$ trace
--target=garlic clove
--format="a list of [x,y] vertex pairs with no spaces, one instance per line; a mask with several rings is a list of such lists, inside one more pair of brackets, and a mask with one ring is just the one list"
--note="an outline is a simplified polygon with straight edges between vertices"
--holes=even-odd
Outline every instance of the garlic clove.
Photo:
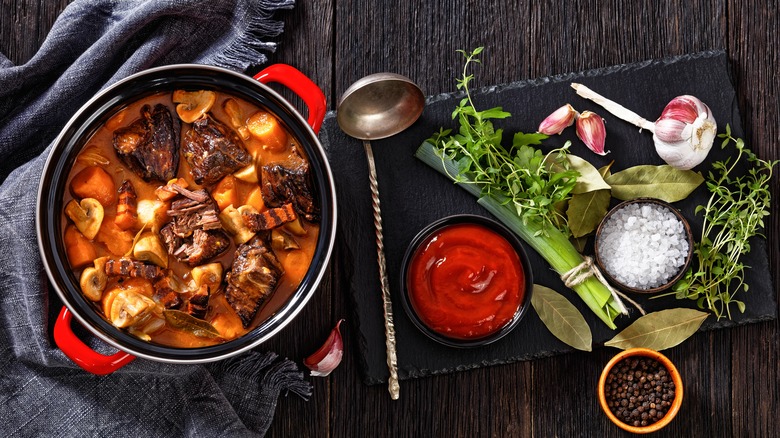
[[343,342],[340,330],[340,326],[344,319],[340,319],[323,345],[315,352],[303,361],[304,365],[311,370],[311,376],[320,377],[328,376],[341,362],[343,355]]
[[606,129],[603,119],[595,113],[589,111],[585,111],[577,118],[576,125],[576,131],[577,135],[590,150],[599,155],[606,155],[605,149]]
[[655,135],[657,139],[664,142],[673,143],[684,141],[683,133],[688,123],[672,118],[660,119],[655,123]]
[[566,104],[559,108],[542,121],[538,129],[538,132],[546,135],[553,135],[562,133],[565,129],[573,124],[578,113],[570,104]]

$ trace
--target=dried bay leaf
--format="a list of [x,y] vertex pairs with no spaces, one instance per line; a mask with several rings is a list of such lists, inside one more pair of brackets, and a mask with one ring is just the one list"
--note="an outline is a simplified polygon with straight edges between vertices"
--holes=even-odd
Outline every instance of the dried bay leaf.
[[611,171],[611,167],[614,163],[614,160],[608,164],[598,169],[598,171],[602,177],[603,178],[605,179],[612,175]]
[[597,190],[610,189],[610,185],[606,182],[599,171],[591,164],[587,161],[575,155],[569,154],[567,157],[572,168],[580,173],[580,175],[577,179],[577,183],[572,191],[573,194],[577,194],[586,193]]
[[667,202],[675,202],[684,199],[700,185],[705,180],[700,173],[689,170],[680,170],[667,165],[654,166],[650,165],[639,165],[609,175],[605,179],[612,189],[612,196],[621,200],[630,200],[642,197],[658,198]]
[[659,351],[676,346],[695,333],[709,314],[694,309],[682,308],[675,308],[650,313],[639,318],[610,340],[604,345],[624,349],[639,347],[647,348]]
[[592,335],[589,327],[585,319],[575,306],[568,301],[563,295],[545,286],[534,284],[531,300],[533,306],[542,321],[554,336],[571,347],[584,351],[592,351]]
[[574,237],[577,238],[584,236],[594,231],[607,212],[611,198],[610,190],[606,189],[602,189],[579,194],[574,194],[569,201],[566,213],[569,227]]
[[209,323],[203,320],[196,318],[189,314],[181,311],[165,309],[163,313],[166,322],[172,326],[189,332],[198,337],[211,338],[221,337],[220,333]]

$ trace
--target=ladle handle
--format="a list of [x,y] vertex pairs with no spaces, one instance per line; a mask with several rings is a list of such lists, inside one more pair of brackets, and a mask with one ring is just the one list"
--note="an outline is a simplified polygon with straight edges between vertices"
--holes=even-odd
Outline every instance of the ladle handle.
[[397,400],[399,396],[399,386],[397,370],[397,364],[396,343],[391,296],[387,274],[383,238],[383,230],[377,177],[372,148],[369,141],[363,141],[369,168],[369,178],[372,200],[373,214],[376,238],[377,255],[383,302],[386,340],[387,362],[389,372],[388,389],[393,400]]

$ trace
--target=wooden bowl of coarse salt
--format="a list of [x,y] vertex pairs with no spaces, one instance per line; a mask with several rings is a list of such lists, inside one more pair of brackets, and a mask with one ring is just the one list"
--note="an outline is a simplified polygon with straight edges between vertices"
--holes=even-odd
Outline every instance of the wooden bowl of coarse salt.
[[608,212],[597,228],[594,245],[596,262],[604,275],[614,285],[627,292],[644,293],[655,293],[663,291],[671,287],[685,274],[693,254],[693,237],[689,223],[679,211],[667,202],[653,198],[639,198],[620,203]]

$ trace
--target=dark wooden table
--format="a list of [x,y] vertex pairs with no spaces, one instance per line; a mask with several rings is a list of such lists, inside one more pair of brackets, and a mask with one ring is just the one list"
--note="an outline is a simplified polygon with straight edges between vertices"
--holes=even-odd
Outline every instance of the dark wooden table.
[[[396,72],[414,78],[428,95],[452,91],[463,60],[455,50],[486,46],[477,85],[495,84],[712,49],[724,49],[729,57],[748,143],[762,158],[780,159],[780,84],[776,73],[780,68],[780,11],[775,1],[770,7],[734,1],[645,2],[605,1],[466,1],[450,0],[419,2],[367,0],[299,1],[294,10],[281,14],[286,23],[281,47],[271,60],[295,65],[324,89],[331,110],[348,85],[364,75],[382,71]],[[617,436],[623,433],[609,422],[598,406],[595,387],[602,368],[616,350],[605,349],[402,382],[400,401],[390,401],[385,385],[367,386],[362,383],[352,327],[345,325],[345,361],[329,378],[315,378],[313,396],[307,403],[294,396],[280,399],[270,436]],[[776,436],[780,394],[778,356],[778,320],[699,334],[667,352],[685,378],[686,397],[678,417],[659,436]],[[350,317],[346,283],[336,260],[318,293],[296,320],[266,346],[297,361],[314,351],[338,317]],[[0,10],[0,50],[16,63],[24,63],[35,53],[55,19],[69,1],[3,0]],[[775,206],[767,232],[774,283],[778,285],[780,216]],[[777,177],[772,182],[773,198],[780,201]]]

